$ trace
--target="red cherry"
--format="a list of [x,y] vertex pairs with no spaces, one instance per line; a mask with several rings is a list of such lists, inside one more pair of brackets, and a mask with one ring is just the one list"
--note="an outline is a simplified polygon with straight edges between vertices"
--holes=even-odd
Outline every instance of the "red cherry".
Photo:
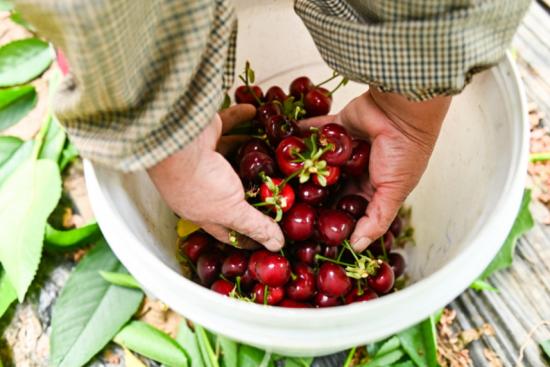
[[373,291],[369,289],[365,289],[363,294],[357,297],[354,301],[355,302],[364,302],[372,300],[378,298],[378,295]]
[[336,259],[340,251],[340,247],[336,246],[323,246],[321,252],[322,256],[327,257],[332,259]]
[[353,177],[358,177],[368,172],[368,168],[370,153],[370,144],[366,141],[362,140],[354,139],[352,143],[352,152],[351,156],[345,164],[343,168],[346,174]]
[[302,263],[298,263],[294,265],[294,274],[296,275],[296,279],[292,280],[286,287],[286,293],[289,298],[298,301],[304,301],[310,299],[314,295],[315,291],[315,277],[313,272],[306,264]]
[[326,188],[308,181],[308,182],[298,185],[297,190],[297,195],[300,201],[316,207],[321,206],[326,203],[329,195],[329,190]]
[[198,276],[202,284],[206,286],[210,286],[218,277],[220,272],[221,263],[220,254],[216,252],[210,252],[202,255],[198,258],[196,266]]
[[273,287],[277,287],[285,285],[290,277],[290,265],[287,259],[283,256],[271,253],[258,259],[256,266],[256,275],[259,281],[264,284]]
[[[257,283],[254,287],[252,292],[255,302],[259,304],[275,305],[282,301],[284,297],[284,287],[270,287],[263,284]],[[267,288],[267,295],[265,295],[265,291]]]
[[299,129],[295,121],[291,119],[284,115],[275,115],[268,118],[265,125],[265,130],[267,137],[269,141],[272,146],[277,146],[281,140],[291,136],[299,136]]
[[268,155],[261,152],[257,151],[255,152],[251,152],[243,156],[239,166],[239,172],[242,179],[249,182],[258,182],[260,179],[259,175],[261,171],[268,176],[272,176],[275,171],[275,163],[273,159]]
[[348,239],[353,230],[354,224],[353,218],[345,212],[335,209],[322,209],[319,214],[317,227],[322,240],[326,245],[335,246],[341,245],[344,240]]
[[[258,107],[259,105],[257,98],[261,101],[263,100],[263,93],[260,87],[256,86],[250,86],[248,87],[244,85],[238,87],[235,92],[235,99],[236,103],[247,103],[252,104]],[[257,99],[253,96],[256,95]]]
[[235,287],[234,284],[226,280],[222,279],[217,279],[211,286],[211,290],[226,296],[229,296]]
[[341,305],[341,300],[337,297],[331,297],[326,295],[322,293],[317,293],[314,298],[314,303],[316,307],[320,307],[320,308],[337,306]]
[[[340,177],[340,168],[341,167],[328,165],[326,168],[328,172],[328,174],[325,178],[326,182],[326,186],[331,186],[337,183]],[[319,180],[318,174],[314,174],[316,175],[313,175],[313,182],[317,185],[322,186]]]
[[339,297],[348,293],[352,286],[350,278],[348,278],[343,267],[333,263],[325,262],[320,266],[317,278],[317,287],[320,292],[331,297]]
[[313,83],[311,81],[308,77],[304,76],[303,76],[295,79],[294,79],[290,85],[289,90],[291,95],[297,100],[301,99],[302,95],[306,95],[308,91],[314,87]]
[[390,226],[390,230],[394,236],[395,237],[399,237],[399,236],[401,233],[403,224],[401,218],[398,216],[396,216]]
[[304,106],[308,117],[312,117],[326,115],[329,113],[331,106],[332,101],[328,94],[324,88],[315,88],[308,91],[304,98]]
[[336,204],[336,208],[342,211],[346,212],[354,218],[358,219],[365,215],[366,210],[368,205],[368,201],[363,197],[358,195],[351,194],[341,197]]
[[199,232],[195,232],[190,234],[186,239],[180,242],[179,249],[181,253],[194,263],[196,263],[200,255],[204,253],[212,244],[212,237],[205,233]]
[[257,283],[257,279],[252,275],[249,269],[248,268],[240,278],[240,287],[243,292],[248,292],[252,290],[253,286]]
[[343,126],[334,123],[330,123],[323,126],[319,131],[319,140],[322,146],[330,144],[334,145],[332,149],[323,154],[322,158],[330,165],[340,166],[346,163],[352,154],[352,141],[347,131]]
[[254,152],[260,152],[265,154],[271,156],[272,152],[271,150],[263,140],[256,138],[252,138],[239,147],[236,158],[237,158],[237,162],[241,162],[242,158],[249,153]]
[[303,203],[297,203],[284,215],[281,226],[287,238],[294,241],[304,241],[308,239],[312,236],[314,228],[316,212],[310,205]]
[[380,266],[377,271],[375,275],[371,275],[367,278],[367,282],[370,288],[376,292],[380,294],[388,293],[393,287],[395,278],[394,273],[392,269],[388,263],[381,261]]
[[356,287],[355,287],[345,296],[344,301],[345,304],[348,304],[356,302],[362,302],[378,298],[378,296],[375,292],[370,289],[366,288],[361,291]]
[[243,275],[247,269],[248,261],[246,254],[242,251],[235,251],[225,258],[221,269],[222,273],[225,277],[230,278]]
[[268,89],[266,93],[265,98],[267,102],[280,101],[278,102],[282,103],[286,100],[287,96],[283,89],[278,86],[273,86]]
[[248,268],[249,276],[254,279],[258,281],[256,270],[256,266],[258,261],[264,257],[272,253],[267,250],[263,249],[261,249],[259,250],[254,251],[250,257],[248,264]]
[[[383,236],[372,243],[367,249],[375,256],[381,256],[385,254],[389,254],[393,246],[394,241],[394,237],[392,233],[388,230]],[[383,243],[383,248],[382,246]]]
[[280,170],[284,175],[289,176],[295,172],[300,170],[304,166],[304,162],[295,162],[299,158],[296,153],[301,153],[307,149],[305,144],[299,137],[292,136],[282,140],[279,144],[276,149],[276,160]]
[[306,242],[295,245],[294,255],[299,261],[309,265],[314,265],[316,262],[315,256],[321,252],[321,247],[319,244],[312,242]]
[[281,114],[282,112],[281,106],[279,104],[271,103],[267,103],[263,105],[258,107],[257,110],[256,115],[256,119],[261,122],[264,128],[266,127],[268,119],[273,116]]
[[396,252],[391,252],[388,257],[389,263],[394,273],[395,278],[397,278],[403,275],[406,265],[406,264],[405,260],[402,255]]
[[299,302],[291,299],[285,299],[279,303],[278,306],[282,307],[291,308],[311,308],[312,306],[308,304],[303,302]]
[[[275,199],[276,203],[280,208],[283,212],[287,212],[294,204],[295,200],[295,194],[293,188],[288,184],[286,184],[279,189],[279,193]],[[263,202],[270,198],[273,198],[273,193],[269,187],[269,184],[264,182],[260,187],[260,197]],[[275,186],[279,186],[284,181],[279,178],[272,178],[271,181]],[[275,206],[269,206],[270,208],[275,209]]]

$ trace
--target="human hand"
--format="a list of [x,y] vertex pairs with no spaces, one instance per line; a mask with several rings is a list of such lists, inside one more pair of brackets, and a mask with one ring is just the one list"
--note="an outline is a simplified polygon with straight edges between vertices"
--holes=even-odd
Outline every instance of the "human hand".
[[412,102],[397,94],[380,92],[375,87],[351,101],[345,108],[336,115],[309,119],[302,122],[302,127],[319,126],[332,122],[344,125],[353,136],[371,141],[369,169],[349,190],[365,196],[369,201],[365,216],[359,219],[350,240],[355,251],[361,252],[371,243],[386,232],[402,204],[408,195],[417,184],[426,168],[445,116],[450,105],[451,97],[439,97],[423,102]]
[[217,114],[201,134],[183,149],[167,158],[148,170],[149,175],[165,201],[175,213],[199,226],[223,243],[230,243],[230,230],[241,234],[238,239],[239,247],[248,248],[256,246],[255,240],[271,251],[278,251],[284,245],[284,237],[279,227],[273,219],[263,214],[245,201],[245,192],[238,176],[223,155],[234,145],[243,141],[238,137],[221,137],[223,133],[229,131],[235,126],[254,117],[256,111],[252,105],[242,104],[227,109]]

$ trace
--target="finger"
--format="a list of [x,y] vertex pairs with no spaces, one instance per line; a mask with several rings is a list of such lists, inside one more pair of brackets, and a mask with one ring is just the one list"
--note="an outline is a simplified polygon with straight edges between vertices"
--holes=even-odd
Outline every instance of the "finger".
[[241,145],[245,142],[251,139],[251,136],[245,135],[232,135],[230,136],[223,136],[219,141],[216,149],[218,153],[224,156],[231,152],[235,151]]
[[403,201],[392,189],[386,189],[382,187],[376,190],[366,210],[366,215],[359,219],[350,240],[353,248],[356,252],[360,252],[364,250],[375,240],[384,235],[397,213]]
[[233,210],[228,215],[227,223],[222,223],[227,227],[232,229],[239,233],[256,241],[271,251],[279,251],[284,245],[284,237],[280,228],[274,220],[268,216],[263,214],[259,211],[243,200],[233,208]]
[[253,119],[256,114],[256,108],[251,104],[237,104],[219,112],[220,117],[222,121],[222,134],[226,133],[242,123]]
[[339,119],[337,119],[337,115],[325,115],[327,116],[323,116],[308,118],[309,119],[300,120],[298,123],[299,127],[303,130],[307,130],[312,127],[317,127],[317,128],[329,123],[335,122]]
[[261,247],[261,245],[251,239],[241,235],[237,235],[237,239],[236,243],[231,243],[230,238],[232,234],[230,230],[220,225],[216,224],[205,224],[201,226],[203,230],[204,230],[215,238],[219,241],[226,244],[242,249],[252,250]]

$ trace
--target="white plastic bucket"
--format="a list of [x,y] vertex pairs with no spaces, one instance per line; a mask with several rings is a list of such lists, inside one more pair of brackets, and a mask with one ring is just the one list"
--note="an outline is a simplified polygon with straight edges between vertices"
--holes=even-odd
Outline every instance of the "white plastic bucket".
[[[408,200],[413,209],[412,219],[417,245],[408,249],[408,269],[413,284],[401,291],[370,302],[325,309],[289,309],[251,304],[221,296],[182,277],[175,256],[176,246],[175,217],[162,201],[144,172],[123,175],[85,161],[86,180],[93,209],[102,230],[113,250],[127,268],[146,289],[181,314],[213,331],[242,342],[287,355],[322,355],[383,338],[420,321],[455,298],[482,272],[497,252],[512,224],[519,207],[525,181],[528,146],[528,131],[524,96],[518,76],[511,59],[507,57],[496,67],[478,75],[460,96],[455,97],[427,171],[420,183]],[[332,72],[325,66],[304,26],[294,13],[290,1],[275,1],[265,2],[239,1],[239,21],[238,66],[244,65],[245,58],[251,60],[262,87],[278,84],[284,87],[295,77],[305,74],[320,81]],[[334,111],[365,90],[365,86],[351,83],[335,95]]]

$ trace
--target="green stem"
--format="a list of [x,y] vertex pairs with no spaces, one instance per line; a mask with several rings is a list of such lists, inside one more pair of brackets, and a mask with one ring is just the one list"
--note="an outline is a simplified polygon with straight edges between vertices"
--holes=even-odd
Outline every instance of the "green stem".
[[338,72],[334,71],[333,70],[333,75],[327,79],[316,85],[315,84],[315,88],[317,88],[331,81],[339,76]]
[[318,254],[314,257],[318,260],[322,260],[331,262],[339,265],[346,266],[354,266],[351,264],[347,263],[337,260],[330,258]]
[[220,367],[218,360],[213,350],[207,335],[206,334],[205,329],[198,325],[195,325],[195,332],[199,334],[199,338],[201,338],[203,342],[204,347],[211,366],[216,367]]
[[532,162],[537,162],[550,160],[550,152],[540,152],[536,153],[531,153],[529,156],[529,161]]
[[356,347],[353,347],[348,354],[343,366],[344,367],[350,367],[353,360],[354,354],[355,356]]
[[45,120],[42,124],[40,131],[38,133],[35,138],[35,143],[32,156],[35,161],[38,157],[41,151],[44,141],[44,139],[51,124],[52,118],[52,116],[48,113]]
[[357,261],[359,261],[359,259],[348,240],[344,240],[343,244],[345,248],[346,248],[350,251],[352,255],[355,259]]
[[342,86],[346,84],[347,84],[348,80],[346,77],[343,77],[341,81],[339,83],[334,89],[329,92],[329,96],[332,96],[336,91],[337,90]]

